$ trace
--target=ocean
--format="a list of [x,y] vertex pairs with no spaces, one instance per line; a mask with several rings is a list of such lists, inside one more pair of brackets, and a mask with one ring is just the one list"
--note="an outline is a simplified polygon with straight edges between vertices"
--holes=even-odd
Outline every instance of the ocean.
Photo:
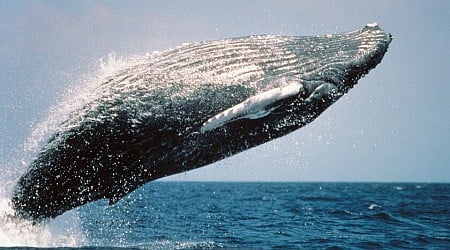
[[[108,249],[113,247],[123,249],[326,249],[450,249],[450,184],[396,183],[247,183],[217,182],[167,182],[159,181],[150,183],[132,193],[114,205],[109,206],[106,200],[91,203],[65,214],[45,227],[51,227],[47,244],[30,246],[54,249]],[[58,245],[58,237],[72,238],[72,243]],[[26,245],[15,249],[26,249]]]

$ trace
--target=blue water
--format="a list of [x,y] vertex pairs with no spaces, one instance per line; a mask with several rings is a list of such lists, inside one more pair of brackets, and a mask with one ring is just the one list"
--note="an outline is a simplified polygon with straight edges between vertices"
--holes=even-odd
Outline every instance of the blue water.
[[153,182],[134,192],[121,201],[110,207],[105,200],[92,203],[78,209],[75,214],[80,217],[81,229],[85,233],[84,247],[118,247],[148,249],[214,249],[218,248],[273,249],[345,249],[352,248],[373,249],[390,248],[407,249],[450,249],[450,184],[403,184],[325,183],[208,183],[176,182]]

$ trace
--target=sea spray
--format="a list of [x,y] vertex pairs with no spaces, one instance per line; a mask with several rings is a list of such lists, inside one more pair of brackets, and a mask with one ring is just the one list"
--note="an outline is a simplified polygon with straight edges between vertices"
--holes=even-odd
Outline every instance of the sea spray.
[[77,225],[76,218],[64,215],[57,219],[46,224],[40,224],[36,225],[29,221],[12,218],[13,211],[9,203],[9,198],[1,197],[0,206],[0,247],[26,246],[29,247],[72,247],[82,245],[85,240]]
[[85,76],[81,79],[75,79],[76,84],[70,85],[61,95],[53,106],[49,110],[46,119],[35,125],[29,137],[23,146],[26,155],[32,155],[43,146],[51,135],[57,132],[64,130],[65,126],[73,126],[76,124],[69,124],[65,122],[70,119],[75,115],[81,117],[86,113],[85,107],[88,103],[92,103],[100,94],[104,90],[100,87],[105,81],[115,75],[122,70],[136,64],[138,60],[143,60],[138,57],[133,57],[126,59],[119,57],[114,53],[110,53],[106,59],[100,59],[92,73]]
[[[26,220],[21,220],[14,217],[15,212],[11,205],[11,194],[19,177],[25,170],[32,157],[32,153],[26,144],[21,144],[14,152],[15,156],[7,156],[3,159],[4,163],[0,167],[2,170],[2,180],[0,183],[0,247],[11,247],[24,246],[31,247],[78,246],[85,242],[83,234],[80,229],[78,218],[70,212],[54,220],[50,220],[46,223],[36,224]],[[36,137],[30,136],[29,141],[36,140]]]
[[2,180],[0,184],[0,247],[24,246],[31,247],[70,247],[79,246],[87,244],[85,235],[80,226],[80,222],[76,212],[69,212],[55,219],[49,220],[39,224],[35,224],[26,220],[20,220],[14,217],[14,211],[11,205],[11,195],[17,181],[20,176],[26,169],[38,151],[46,142],[50,136],[60,130],[60,124],[69,119],[73,110],[81,110],[85,104],[91,101],[99,86],[106,78],[110,77],[120,70],[128,67],[132,64],[136,64],[139,58],[131,58],[127,60],[117,57],[115,53],[110,53],[106,59],[100,59],[96,69],[92,75],[85,76],[84,79],[75,79],[76,84],[73,84],[63,92],[54,106],[50,108],[44,120],[31,125],[32,129],[30,134],[26,141],[17,147],[10,156],[3,156],[0,168],[2,171]]

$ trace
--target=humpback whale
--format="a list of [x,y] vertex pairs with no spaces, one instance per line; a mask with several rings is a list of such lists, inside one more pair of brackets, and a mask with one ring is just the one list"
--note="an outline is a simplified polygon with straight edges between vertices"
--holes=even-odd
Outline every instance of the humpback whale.
[[355,85],[359,79],[380,63],[392,38],[376,24],[369,24],[361,29],[343,33],[318,36],[283,36],[261,35],[187,44],[149,56],[103,80],[92,93],[95,97],[84,105],[73,110],[34,158],[27,170],[19,179],[13,192],[12,201],[16,217],[27,219],[37,222],[60,215],[73,208],[100,199],[109,199],[110,204],[114,204],[131,192],[150,181],[207,165],[292,132],[311,122]]

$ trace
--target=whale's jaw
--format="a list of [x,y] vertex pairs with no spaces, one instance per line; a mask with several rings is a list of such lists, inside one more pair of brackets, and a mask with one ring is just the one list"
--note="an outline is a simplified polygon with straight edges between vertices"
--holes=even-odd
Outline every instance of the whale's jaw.
[[391,41],[391,35],[383,31],[374,23],[362,29],[346,33],[311,37],[255,36],[184,45],[178,48],[144,58],[127,70],[118,72],[115,76],[104,80],[93,94],[94,100],[73,111],[36,157],[27,171],[19,180],[12,201],[18,217],[39,221],[57,216],[75,207],[103,198],[109,199],[111,204],[149,181],[204,166],[289,133],[309,123],[356,84],[359,79],[380,63]]

